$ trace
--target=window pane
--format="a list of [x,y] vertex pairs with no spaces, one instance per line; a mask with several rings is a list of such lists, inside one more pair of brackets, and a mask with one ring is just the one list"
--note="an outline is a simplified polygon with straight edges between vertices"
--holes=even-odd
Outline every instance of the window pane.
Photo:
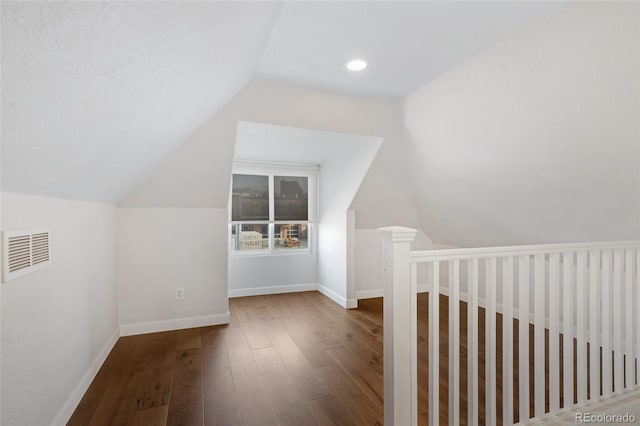
[[268,176],[247,175],[233,174],[232,199],[232,221],[248,221],[269,220],[269,195]]
[[275,224],[274,241],[274,249],[304,249],[308,248],[308,224]]
[[288,177],[274,176],[274,189],[275,195],[274,206],[275,220],[285,220],[304,221],[308,220],[308,177]]
[[[268,250],[269,246],[268,231],[268,224],[232,224],[231,246],[233,250],[241,251],[252,250]],[[238,239],[238,233],[240,234]]]

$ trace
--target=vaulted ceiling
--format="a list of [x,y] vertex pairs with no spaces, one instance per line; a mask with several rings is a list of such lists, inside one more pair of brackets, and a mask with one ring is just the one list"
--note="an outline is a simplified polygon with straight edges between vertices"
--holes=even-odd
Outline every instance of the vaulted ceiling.
[[[4,191],[116,203],[209,118],[222,108],[246,83],[255,77],[272,79],[334,91],[380,97],[402,97],[503,38],[560,7],[561,3],[539,2],[220,2],[2,2],[2,187]],[[343,62],[354,56],[366,57],[372,66],[360,75],[349,75],[343,68]]]
[[[424,1],[320,1],[285,3],[268,42],[258,70],[260,76],[311,87],[346,93],[386,97],[403,97],[467,59],[563,5],[558,2]],[[371,66],[359,75],[346,73],[342,66],[348,59],[365,57]]]
[[6,191],[110,202],[117,201],[241,89],[253,76],[280,8],[279,4],[232,2],[217,3],[195,2],[81,2],[6,3],[2,2],[2,186]]

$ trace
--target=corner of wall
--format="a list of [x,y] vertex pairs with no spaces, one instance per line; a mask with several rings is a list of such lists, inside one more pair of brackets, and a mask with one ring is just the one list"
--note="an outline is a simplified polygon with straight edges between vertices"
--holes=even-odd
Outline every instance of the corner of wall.
[[[117,242],[118,250],[116,262],[121,329],[123,335],[138,334],[228,323],[227,246],[227,209],[207,208],[150,208],[120,207],[117,213]],[[175,287],[183,287],[185,300],[174,300]]]
[[101,350],[98,352],[78,383],[74,388],[56,416],[51,424],[54,426],[62,426],[66,425],[87,390],[94,379],[121,335],[118,327],[105,343]]
[[348,299],[340,295],[331,289],[323,285],[319,284],[318,287],[318,291],[339,305],[346,309],[357,308],[357,299],[353,298],[354,299]]

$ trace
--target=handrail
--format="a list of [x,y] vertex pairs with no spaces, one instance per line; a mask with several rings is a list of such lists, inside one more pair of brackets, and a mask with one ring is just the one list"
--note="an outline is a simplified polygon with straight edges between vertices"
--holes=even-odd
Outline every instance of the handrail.
[[[384,400],[385,424],[418,426],[418,324],[418,275],[427,288],[427,346],[419,355],[427,358],[429,372],[427,398],[428,424],[439,425],[440,386],[447,384],[449,424],[459,424],[461,420],[460,347],[466,343],[463,330],[466,325],[467,383],[467,424],[478,424],[482,417],[486,424],[496,424],[500,414],[505,425],[514,424],[516,407],[522,424],[640,387],[637,368],[640,355],[640,324],[640,270],[640,241],[612,241],[410,251],[417,230],[399,227],[387,227],[383,230],[384,320]],[[446,341],[449,345],[446,376],[440,374],[441,347]],[[447,288],[448,321],[444,325],[440,314],[442,289]],[[482,374],[484,378],[485,412],[480,414],[479,381]],[[480,308],[484,311],[484,347],[479,346]],[[461,305],[461,286],[467,284],[466,305]],[[503,350],[501,361],[496,354],[501,340]],[[466,324],[462,323],[461,310],[466,310]],[[498,374],[498,362],[502,362],[502,375]],[[429,264],[429,268],[418,268],[421,262]],[[440,339],[441,327],[445,328],[445,335]],[[501,381],[501,396],[496,392]],[[517,359],[519,371],[513,371]],[[484,367],[479,363],[484,354]],[[497,406],[502,399],[501,413]],[[479,289],[485,289],[481,299]],[[501,324],[502,337],[497,331]],[[532,383],[536,392],[530,393]]]
[[531,245],[468,248],[410,251],[410,263],[418,263],[430,261],[459,260],[474,258],[501,257],[515,255],[529,255],[558,253],[572,251],[587,251],[593,249],[619,249],[636,247],[640,245],[640,240],[631,240],[627,241],[570,243]]

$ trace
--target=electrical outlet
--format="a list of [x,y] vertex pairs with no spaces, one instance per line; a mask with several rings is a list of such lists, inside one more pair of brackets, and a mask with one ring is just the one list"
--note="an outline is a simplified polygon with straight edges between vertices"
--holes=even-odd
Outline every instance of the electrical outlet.
[[179,301],[184,300],[184,288],[175,288],[175,292],[174,296],[176,301]]

